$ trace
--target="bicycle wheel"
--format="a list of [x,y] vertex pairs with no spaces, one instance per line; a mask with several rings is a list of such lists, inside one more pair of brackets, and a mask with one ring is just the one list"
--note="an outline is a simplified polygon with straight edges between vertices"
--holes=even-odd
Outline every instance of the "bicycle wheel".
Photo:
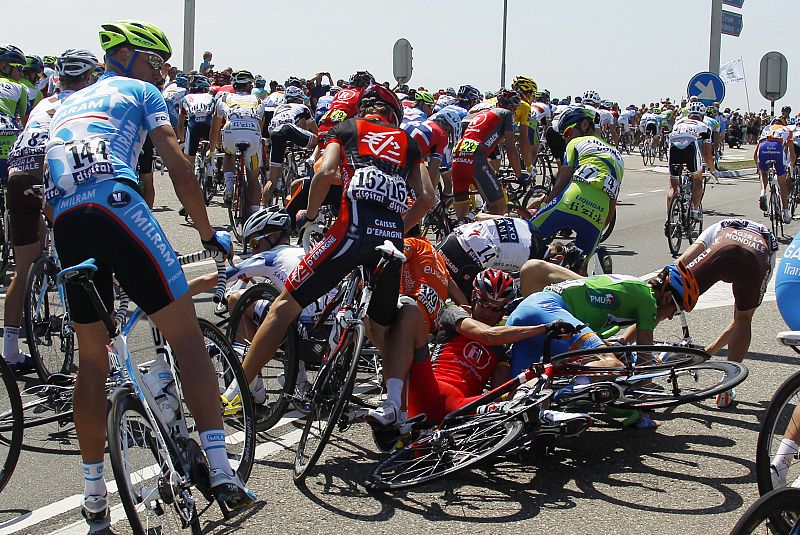
[[615,226],[617,215],[616,209],[612,215],[611,219],[605,227],[601,235],[599,242],[602,243],[606,241],[613,231]]
[[66,307],[56,283],[56,276],[59,269],[50,256],[41,256],[31,265],[27,277],[23,314],[27,336],[26,341],[36,367],[37,374],[42,382],[46,383],[51,376],[56,373],[72,375],[77,372],[75,360],[77,340],[68,319]]
[[[277,423],[286,411],[290,401],[295,397],[295,388],[297,373],[297,352],[296,323],[292,323],[283,342],[274,357],[262,369],[260,375],[266,391],[266,401],[262,404],[267,414],[261,415],[256,426],[256,431],[260,432],[269,430]],[[242,349],[245,355],[258,327],[249,319],[248,312],[254,305],[265,307],[264,314],[280,293],[274,286],[268,283],[261,283],[247,289],[239,299],[230,316],[227,335],[229,341]]]
[[676,193],[671,200],[669,207],[666,231],[669,249],[673,257],[677,257],[680,253],[681,244],[684,236],[683,219],[683,208],[680,194]]
[[800,489],[794,488],[782,488],[770,492],[762,497],[750,506],[740,518],[732,530],[730,535],[747,535],[755,533],[790,534],[800,533]]
[[[616,374],[627,373],[639,374],[665,370],[670,370],[695,366],[706,362],[711,357],[704,350],[696,348],[678,346],[667,344],[655,344],[653,345],[612,345],[571,351],[557,355],[551,358],[551,362],[554,367],[563,369],[568,373]],[[602,355],[613,354],[624,365],[612,367],[600,367],[596,366]],[[651,356],[655,354],[657,358]]]
[[16,381],[13,373],[6,363],[4,359],[0,358],[0,378],[2,382],[0,386],[0,493],[4,489],[11,477],[18,461],[22,445],[23,431],[23,422],[22,405]]
[[[53,384],[36,385],[25,389],[20,392],[20,396],[22,404],[23,428],[32,428],[56,422],[60,428],[72,423],[73,415],[73,392],[74,384],[70,381],[59,385]],[[0,424],[0,431],[3,431],[3,424]]]
[[[183,489],[170,478],[167,459],[179,459],[168,439],[166,449],[159,446],[153,424],[147,417],[140,400],[126,388],[119,388],[112,395],[112,405],[108,420],[108,439],[111,464],[122,504],[127,518],[134,533],[176,533],[191,525],[193,533],[200,533],[199,521],[195,505],[191,497],[191,489]],[[202,450],[197,449],[202,458]],[[167,434],[161,429],[162,436]]]
[[708,361],[694,366],[650,372],[632,376],[620,381],[624,386],[624,394],[610,405],[628,408],[660,408],[676,406],[706,399],[714,396],[719,393],[733,388],[745,380],[749,370],[742,364],[726,361]]
[[243,156],[239,153],[237,153],[235,164],[236,174],[234,178],[234,188],[230,204],[228,207],[228,213],[232,231],[237,240],[241,242],[243,238],[242,234],[244,222],[246,221],[249,210],[247,191],[247,181]]
[[294,468],[294,481],[301,482],[317,462],[335,427],[339,422],[352,394],[359,363],[359,357],[364,336],[363,326],[358,325],[353,329],[343,335],[349,337],[346,343],[327,360],[318,374],[309,395],[309,411],[301,437],[297,447]]
[[772,184],[770,187],[769,210],[769,216],[771,223],[772,231],[776,238],[783,237],[782,206],[779,193],[776,185]]
[[[757,440],[756,457],[756,477],[760,494],[764,495],[776,488],[773,478],[772,460],[776,455],[784,437],[793,439],[794,443],[800,443],[798,439],[796,429],[800,428],[800,396],[800,371],[788,378],[778,389],[773,396],[763,417]],[[792,451],[792,456],[786,458],[788,465],[783,478],[788,485],[800,479],[800,451]]]
[[[800,178],[795,174],[791,184],[788,207],[793,218],[795,216],[798,203],[800,199]],[[799,169],[795,168],[795,173],[797,173]]]
[[523,422],[500,412],[459,418],[445,424],[443,428],[430,431],[402,449],[396,451],[378,465],[367,481],[367,486],[375,490],[393,490],[404,489],[430,482],[466,468],[501,451],[513,442],[523,430]]

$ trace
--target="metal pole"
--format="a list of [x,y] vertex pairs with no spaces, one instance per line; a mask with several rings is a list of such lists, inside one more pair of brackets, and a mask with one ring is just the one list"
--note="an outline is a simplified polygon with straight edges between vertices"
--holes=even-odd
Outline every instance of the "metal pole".
[[506,47],[507,25],[507,0],[503,0],[504,7],[503,10],[503,25],[502,48],[502,53],[501,76],[501,87],[505,87],[506,63]]
[[722,20],[722,0],[712,0],[710,38],[709,71],[715,74],[719,74],[720,66],[720,60]]
[[195,28],[195,0],[184,0],[185,4],[184,13],[183,67],[183,71],[187,73],[193,69],[194,65],[194,50]]
[[749,94],[747,86],[746,78],[746,74],[743,59],[742,61],[742,67],[744,82],[745,89],[746,91],[746,97],[748,112],[749,113],[751,112],[750,107],[749,98]]

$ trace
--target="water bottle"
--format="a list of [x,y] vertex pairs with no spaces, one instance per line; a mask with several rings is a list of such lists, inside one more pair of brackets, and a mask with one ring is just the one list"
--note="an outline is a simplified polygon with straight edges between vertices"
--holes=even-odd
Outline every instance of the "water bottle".
[[163,355],[159,354],[154,361],[147,373],[143,375],[143,381],[152,394],[166,426],[171,427],[177,421],[180,404],[178,397],[174,379],[170,366],[166,361]]

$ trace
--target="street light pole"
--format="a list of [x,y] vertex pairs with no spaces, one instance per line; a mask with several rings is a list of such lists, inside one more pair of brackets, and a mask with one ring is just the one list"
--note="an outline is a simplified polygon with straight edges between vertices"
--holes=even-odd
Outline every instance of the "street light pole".
[[507,24],[507,0],[503,0],[503,25],[502,48],[502,53],[501,76],[501,87],[505,87],[506,63],[506,46]]
[[711,16],[710,37],[709,71],[715,74],[719,74],[720,66],[721,39],[722,31],[722,0],[712,0]]
[[187,73],[193,69],[194,61],[195,16],[195,0],[184,0],[184,28],[183,51],[183,71]]

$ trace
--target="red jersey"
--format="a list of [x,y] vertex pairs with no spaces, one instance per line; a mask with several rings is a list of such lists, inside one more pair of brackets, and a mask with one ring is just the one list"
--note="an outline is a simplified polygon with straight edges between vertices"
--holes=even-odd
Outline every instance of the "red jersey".
[[328,109],[320,119],[318,129],[318,134],[321,140],[333,126],[355,116],[358,111],[358,101],[365,88],[343,88],[336,93]]
[[435,327],[448,293],[448,285],[450,278],[443,256],[425,237],[413,237],[404,239],[404,253],[407,259],[402,265],[401,271],[400,294],[415,298],[425,317],[427,330],[431,332]]
[[462,138],[454,149],[454,154],[465,155],[470,155],[476,152],[489,153],[499,144],[505,133],[513,131],[513,112],[503,108],[491,108],[480,111],[472,116],[467,116],[461,124],[467,123]]
[[449,141],[447,133],[441,125],[434,121],[428,120],[423,121],[405,121],[401,124],[401,128],[411,135],[418,145],[423,158],[430,156],[442,160]]

